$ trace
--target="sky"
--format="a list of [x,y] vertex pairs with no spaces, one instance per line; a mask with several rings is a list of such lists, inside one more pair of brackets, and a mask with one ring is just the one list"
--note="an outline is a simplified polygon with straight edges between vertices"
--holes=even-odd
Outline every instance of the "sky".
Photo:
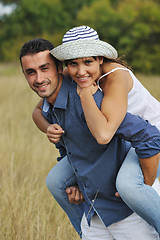
[[13,5],[8,6],[10,5],[8,5],[4,6],[1,2],[0,4],[0,16],[2,16],[4,14],[10,14],[13,8]]

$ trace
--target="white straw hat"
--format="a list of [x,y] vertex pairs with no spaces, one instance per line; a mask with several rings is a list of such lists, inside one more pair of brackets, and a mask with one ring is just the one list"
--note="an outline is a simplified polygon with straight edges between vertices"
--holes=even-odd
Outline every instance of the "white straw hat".
[[75,27],[69,30],[64,36],[62,40],[62,44],[55,48],[51,50],[51,54],[60,61],[73,59],[85,57],[96,56],[101,56],[105,57],[109,59],[116,59],[118,55],[118,54],[115,48],[109,44],[105,42],[100,40],[98,35],[97,33],[94,29],[87,26],[81,26],[79,27]]

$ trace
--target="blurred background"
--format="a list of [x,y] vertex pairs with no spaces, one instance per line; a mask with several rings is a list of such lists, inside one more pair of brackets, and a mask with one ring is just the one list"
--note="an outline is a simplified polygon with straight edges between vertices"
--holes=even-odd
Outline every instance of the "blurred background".
[[125,58],[143,84],[151,93],[155,97],[160,101],[160,31],[160,0],[68,0],[4,0],[0,2],[0,240],[78,240],[80,239],[64,213],[53,198],[47,189],[45,182],[46,175],[57,162],[58,153],[53,144],[48,141],[46,136],[37,129],[32,120],[32,112],[39,99],[39,98],[29,87],[22,73],[18,59],[20,49],[24,42],[36,37],[40,37],[48,39],[56,46],[60,44],[63,34],[72,27],[82,25],[89,25],[97,30],[101,39],[110,43],[117,49],[120,55],[125,55]]
[[160,0],[98,0],[100,1],[92,0],[37,0],[0,0],[0,61],[11,61],[17,59],[20,47],[26,41],[35,37],[41,37],[46,38],[53,42],[55,46],[60,45],[63,34],[72,27],[80,25],[89,25],[97,30],[101,39],[106,41],[113,45],[118,51],[120,55],[126,54],[126,59],[135,71],[146,73],[160,73],[160,69],[159,65],[160,59]]

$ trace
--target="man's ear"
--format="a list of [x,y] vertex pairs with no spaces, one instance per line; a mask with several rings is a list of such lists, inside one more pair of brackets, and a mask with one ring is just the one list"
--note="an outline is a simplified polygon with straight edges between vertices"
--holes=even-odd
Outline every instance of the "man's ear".
[[62,61],[61,63],[59,60],[57,69],[59,74],[62,74],[63,70],[63,68]]

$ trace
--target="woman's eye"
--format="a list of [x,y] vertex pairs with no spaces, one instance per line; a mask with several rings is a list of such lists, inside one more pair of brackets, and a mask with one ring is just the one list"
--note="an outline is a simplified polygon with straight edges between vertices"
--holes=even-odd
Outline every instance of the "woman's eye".
[[88,64],[92,63],[92,61],[90,60],[86,60],[85,63]]
[[76,66],[76,62],[70,62],[71,67],[72,66]]

